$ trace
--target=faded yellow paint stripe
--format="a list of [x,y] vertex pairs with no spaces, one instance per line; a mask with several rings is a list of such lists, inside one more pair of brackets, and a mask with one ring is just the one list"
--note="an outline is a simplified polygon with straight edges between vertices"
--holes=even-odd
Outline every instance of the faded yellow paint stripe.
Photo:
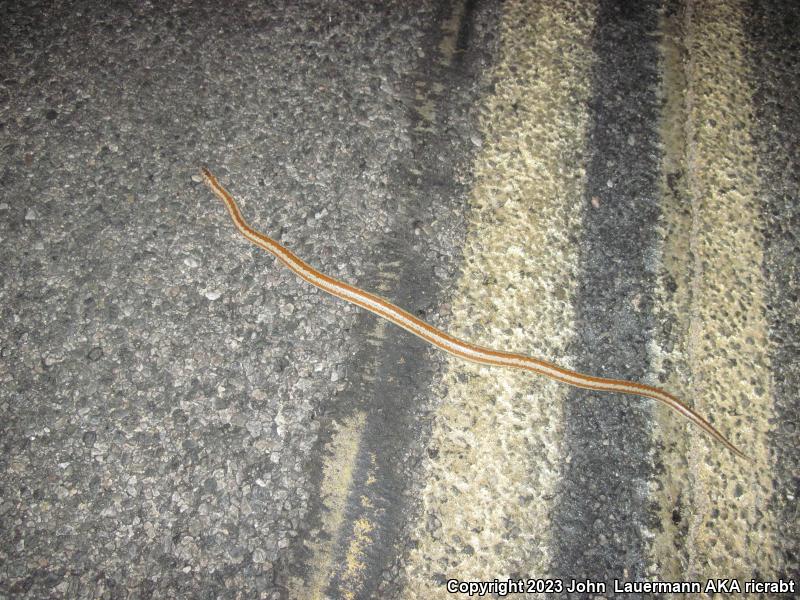
[[[326,512],[322,520],[326,535],[324,541],[309,544],[309,548],[313,554],[308,582],[298,577],[291,581],[291,598],[317,600],[325,598],[325,592],[334,574],[341,566],[333,560],[339,550],[340,533],[344,523],[348,497],[353,481],[353,473],[365,424],[365,413],[358,412],[341,425],[335,425],[336,429],[329,447],[331,454],[323,466],[323,479],[321,485],[322,502]],[[346,572],[356,574],[358,568],[354,566]],[[357,579],[354,574],[348,581]],[[354,556],[353,563],[359,558]]]
[[[362,514],[354,522],[345,557],[345,563],[341,574],[340,593],[345,600],[353,600],[361,593],[367,566],[367,554],[374,542],[373,535],[375,524],[368,515],[373,511],[374,507],[367,495],[361,495],[360,500]],[[376,480],[374,474],[376,457],[371,454],[370,459],[371,465],[365,481],[367,487],[371,486]]]
[[[543,7],[519,0],[506,3],[500,25],[502,40],[494,95],[487,100],[482,112],[483,151],[477,156],[464,268],[453,305],[453,333],[478,343],[556,359],[564,365],[567,343],[574,337],[572,302],[577,274],[577,249],[567,234],[581,229],[581,195],[585,180],[583,151],[588,118],[585,110],[590,94],[591,42],[595,6],[592,2],[552,2]],[[560,468],[562,429],[561,403],[569,388],[513,370],[484,368],[453,359],[444,378],[445,395],[435,418],[425,475],[427,483],[421,493],[423,509],[413,535],[417,544],[406,560],[407,598],[448,598],[442,578],[490,580],[518,573],[542,574],[550,567],[548,511]]]
[[771,465],[766,440],[771,403],[762,267],[763,251],[758,194],[757,156],[750,135],[752,128],[752,96],[745,57],[744,3],[734,2],[690,2],[686,15],[688,114],[688,187],[692,203],[691,254],[693,258],[689,341],[689,363],[692,369],[692,394],[700,413],[713,416],[715,425],[756,461],[750,465],[719,449],[700,436],[693,436],[692,463],[695,515],[687,531],[688,574],[693,580],[715,577],[751,577],[756,571],[763,579],[775,574],[781,560],[773,554],[770,532],[775,530],[765,506],[769,494]]
[[[692,225],[687,177],[686,134],[687,111],[686,50],[683,44],[684,26],[683,14],[671,13],[662,16],[660,26],[662,32],[661,61],[663,108],[659,125],[663,148],[661,167],[660,196],[661,218],[659,224],[660,242],[659,275],[654,286],[655,301],[653,308],[655,321],[670,326],[656,328],[649,351],[654,372],[666,374],[665,387],[693,404],[696,400],[692,387],[692,370],[688,358],[688,347],[692,322],[692,264],[689,250]],[[685,545],[689,519],[694,508],[691,470],[686,458],[697,434],[695,429],[669,411],[654,410],[653,417],[657,423],[653,433],[658,445],[663,448],[662,459],[667,466],[650,485],[650,501],[658,516],[656,529],[644,532],[643,538],[650,540],[651,565],[647,572],[655,573],[660,581],[685,581]]]

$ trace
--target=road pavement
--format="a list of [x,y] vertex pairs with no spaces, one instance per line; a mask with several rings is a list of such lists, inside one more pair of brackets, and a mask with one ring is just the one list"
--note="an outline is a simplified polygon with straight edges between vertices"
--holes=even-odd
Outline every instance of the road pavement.
[[[704,597],[741,591],[756,597],[794,597],[800,578],[798,500],[800,474],[798,266],[800,262],[800,100],[799,10],[779,2],[445,1],[365,3],[285,0],[271,3],[7,2],[0,12],[0,598],[441,598],[476,597],[619,598]],[[474,343],[535,356],[596,376],[632,379],[667,389],[682,398],[751,458],[739,459],[667,408],[645,399],[575,389],[528,373],[464,363],[389,323],[311,287],[241,237],[198,174],[206,165],[238,199],[248,221],[323,272],[383,296],[433,325]]]

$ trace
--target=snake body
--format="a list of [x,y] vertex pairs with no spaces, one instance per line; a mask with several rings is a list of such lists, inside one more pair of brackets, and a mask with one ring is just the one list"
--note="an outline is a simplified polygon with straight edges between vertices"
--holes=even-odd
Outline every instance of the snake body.
[[254,229],[245,221],[234,198],[205,167],[201,171],[205,182],[225,205],[238,231],[249,241],[273,255],[301,279],[328,293],[365,309],[393,323],[446,352],[466,360],[487,365],[523,369],[575,387],[641,396],[659,401],[696,425],[739,457],[747,458],[743,453],[706,420],[673,395],[660,388],[632,381],[595,377],[560,367],[550,362],[520,354],[486,348],[456,338],[418,318],[381,297],[345,283],[318,271],[273,239]]

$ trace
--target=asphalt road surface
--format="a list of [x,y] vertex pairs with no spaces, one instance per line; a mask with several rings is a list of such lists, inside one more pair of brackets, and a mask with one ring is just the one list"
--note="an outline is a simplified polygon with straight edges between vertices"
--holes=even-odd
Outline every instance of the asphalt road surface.
[[[595,598],[798,597],[800,582],[800,283],[800,9],[791,3],[716,1],[283,1],[273,2],[3,2],[0,12],[0,598],[167,598],[366,599],[502,597]],[[464,363],[391,324],[307,285],[236,232],[222,205],[201,182],[199,168],[206,165],[236,197],[250,222],[323,272],[383,296],[437,327],[477,344],[533,355],[596,376],[629,379],[663,387],[686,401],[751,458],[743,461],[664,406],[646,399],[577,389],[527,373]]]

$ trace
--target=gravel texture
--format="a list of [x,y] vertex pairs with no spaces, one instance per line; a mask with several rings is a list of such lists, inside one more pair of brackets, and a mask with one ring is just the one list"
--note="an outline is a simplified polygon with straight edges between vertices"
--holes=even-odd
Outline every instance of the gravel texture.
[[[798,262],[798,12],[780,2],[594,2],[279,0],[275,2],[0,2],[0,598],[446,598],[445,579],[524,577],[671,579],[798,577]],[[451,362],[418,339],[309,286],[243,239],[198,174],[205,164],[237,198],[248,221],[327,274],[384,296],[429,322],[484,344],[529,353],[599,375],[643,379],[678,392],[752,454],[755,466],[739,463],[667,411],[636,399],[580,392],[524,374]]]
[[[32,598],[286,597],[293,577],[305,577],[305,538],[314,539],[315,503],[325,441],[355,399],[368,407],[375,390],[355,394],[365,380],[359,339],[375,321],[305,285],[237,235],[218,201],[199,182],[198,167],[206,163],[241,201],[246,217],[321,270],[385,295],[430,318],[437,292],[454,274],[470,151],[477,146],[468,111],[477,89],[471,74],[451,66],[452,78],[425,79],[437,69],[443,16],[433,3],[277,2],[268,7],[253,3],[24,3],[0,7],[3,46],[0,87],[2,150],[0,221],[2,285],[1,365],[2,463],[1,593]],[[410,337],[392,330],[381,343],[403,349]],[[403,357],[411,369],[429,355],[419,345]],[[478,36],[492,33],[476,21]]]

